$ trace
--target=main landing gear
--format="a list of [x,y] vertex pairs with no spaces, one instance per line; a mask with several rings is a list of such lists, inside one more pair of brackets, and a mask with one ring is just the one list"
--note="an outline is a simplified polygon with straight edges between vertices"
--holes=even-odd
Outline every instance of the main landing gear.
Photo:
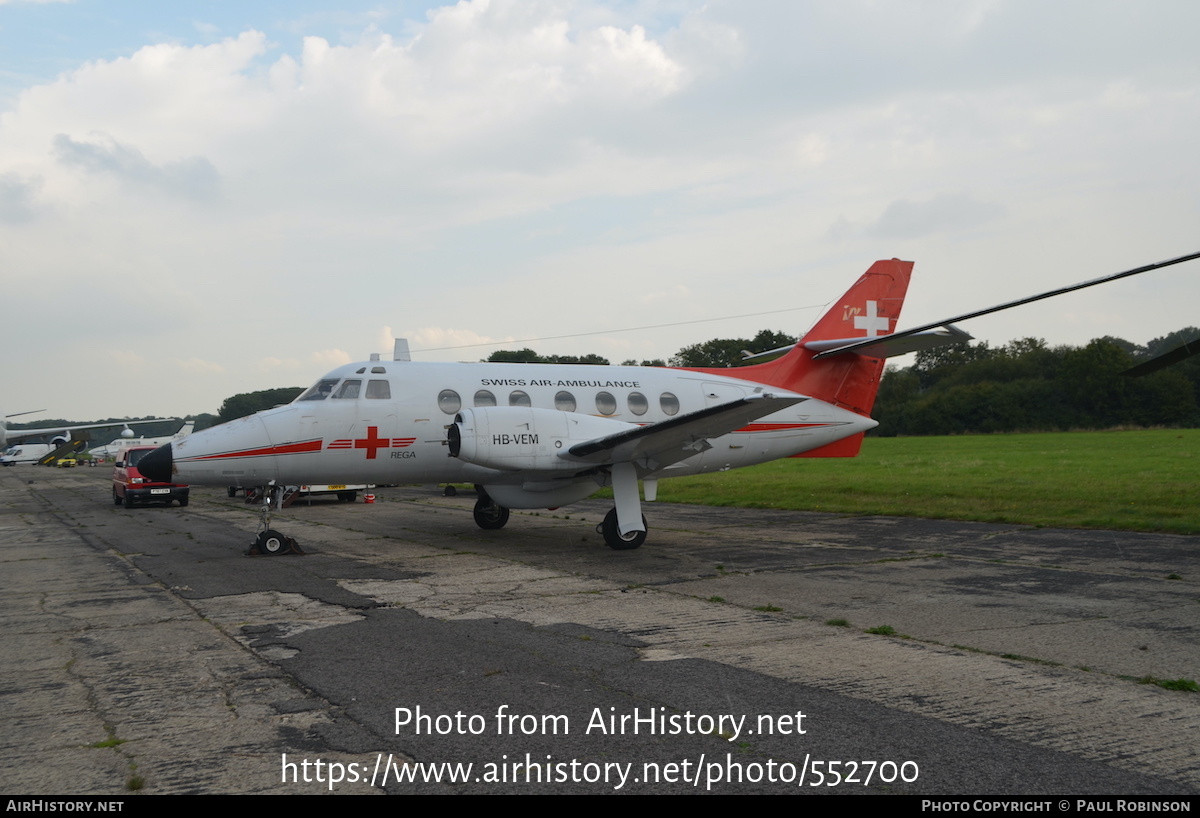
[[473,510],[474,520],[481,529],[492,530],[503,528],[507,523],[510,517],[510,510],[494,502],[482,486],[476,486],[478,498]]
[[603,535],[607,545],[614,550],[631,550],[640,547],[645,541],[647,534],[645,516],[641,517],[643,531],[632,531],[622,535],[619,527],[617,509],[613,508],[606,515],[602,523],[596,527],[597,532]]
[[[638,548],[645,542],[647,535],[647,524],[641,509],[636,470],[631,463],[614,464],[611,470],[611,483],[614,495],[615,505],[596,528],[597,533],[602,535],[606,544],[614,550],[632,550]],[[475,485],[478,498],[473,510],[474,521],[481,529],[492,530],[503,528],[510,518],[510,510],[496,502],[482,485]],[[656,492],[656,483],[652,480],[645,480],[646,500],[654,500]]]
[[261,516],[258,533],[248,552],[268,556],[275,556],[287,553],[298,554],[304,553],[293,538],[288,537],[271,528],[272,507],[281,507],[285,489],[273,482],[266,487],[262,497]]

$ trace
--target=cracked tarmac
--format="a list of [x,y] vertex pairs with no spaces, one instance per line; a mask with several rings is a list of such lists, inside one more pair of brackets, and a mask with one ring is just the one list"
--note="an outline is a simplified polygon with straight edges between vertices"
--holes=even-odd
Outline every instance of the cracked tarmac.
[[[1200,790],[1200,695],[1135,682],[1138,678],[1200,679],[1200,593],[1194,537],[648,504],[650,539],[636,552],[611,552],[594,531],[607,506],[592,500],[556,512],[517,513],[503,531],[478,531],[471,519],[472,495],[447,498],[429,486],[379,490],[376,505],[316,501],[282,511],[273,526],[298,539],[306,556],[245,557],[258,516],[219,490],[194,489],[190,507],[124,509],[111,506],[106,469],[57,470],[28,467],[0,471],[0,603],[4,610],[0,787],[11,793],[318,793],[328,784],[284,781],[281,755],[375,768],[376,760],[510,765],[514,760],[658,764],[706,759],[744,765],[819,759],[915,761],[918,780],[840,785],[838,791],[944,794],[1139,793],[1194,794]],[[635,713],[807,715],[804,735],[656,735],[586,731],[597,715]],[[611,782],[417,782],[339,782],[336,792],[591,792],[613,790]],[[396,730],[396,707],[481,716],[484,733]],[[569,734],[501,735],[495,716],[504,704],[510,713],[565,716]],[[720,781],[720,792],[812,791],[784,783]],[[627,782],[623,791],[695,792],[693,782]],[[888,625],[896,637],[864,632]]]

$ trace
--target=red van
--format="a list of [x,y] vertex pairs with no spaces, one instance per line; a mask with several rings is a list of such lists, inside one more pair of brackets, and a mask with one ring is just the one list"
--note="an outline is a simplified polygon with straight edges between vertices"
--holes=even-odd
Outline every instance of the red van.
[[180,484],[153,482],[141,475],[137,468],[138,462],[147,454],[155,450],[156,446],[128,447],[120,452],[114,468],[112,493],[114,504],[130,508],[136,504],[163,502],[169,505],[172,500],[178,500],[180,506],[187,506],[189,501],[189,486]]

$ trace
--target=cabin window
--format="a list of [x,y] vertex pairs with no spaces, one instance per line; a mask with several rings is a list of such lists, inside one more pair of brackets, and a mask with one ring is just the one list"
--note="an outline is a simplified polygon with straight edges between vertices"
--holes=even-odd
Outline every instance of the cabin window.
[[358,399],[362,382],[358,379],[348,379],[342,385],[332,396],[335,399]]
[[660,407],[665,414],[672,416],[678,413],[680,408],[680,404],[678,399],[673,393],[665,392],[660,395]]
[[338,379],[322,379],[306,391],[295,400],[300,401],[304,401],[323,400],[328,397],[330,393],[338,382]]
[[615,413],[617,409],[617,402],[614,396],[610,393],[602,391],[597,393],[595,401],[597,410],[603,415],[611,415]]
[[514,406],[531,407],[531,401],[530,397],[526,392],[519,390],[514,390],[509,397],[509,405]]
[[576,410],[577,406],[576,400],[571,392],[563,391],[559,391],[555,396],[555,408],[561,411],[572,412]]
[[438,405],[440,410],[447,414],[452,415],[458,412],[461,407],[461,399],[458,393],[453,390],[447,389],[441,391],[438,396]]
[[633,392],[628,395],[627,403],[630,410],[634,415],[641,416],[645,414],[648,410],[648,401],[644,395],[638,392]]
[[496,397],[490,390],[478,390],[474,396],[474,406],[479,407],[493,407],[497,405]]
[[390,383],[386,380],[373,379],[368,382],[366,393],[366,398],[371,399],[390,399]]

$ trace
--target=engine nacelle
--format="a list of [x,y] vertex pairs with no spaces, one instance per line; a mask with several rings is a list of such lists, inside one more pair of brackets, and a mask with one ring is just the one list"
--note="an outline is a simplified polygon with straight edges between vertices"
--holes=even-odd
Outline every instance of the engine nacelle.
[[540,471],[577,470],[582,464],[559,456],[575,444],[629,429],[633,424],[600,417],[540,408],[511,407],[478,407],[462,410],[447,431],[450,455],[474,464],[504,471],[535,470]]

